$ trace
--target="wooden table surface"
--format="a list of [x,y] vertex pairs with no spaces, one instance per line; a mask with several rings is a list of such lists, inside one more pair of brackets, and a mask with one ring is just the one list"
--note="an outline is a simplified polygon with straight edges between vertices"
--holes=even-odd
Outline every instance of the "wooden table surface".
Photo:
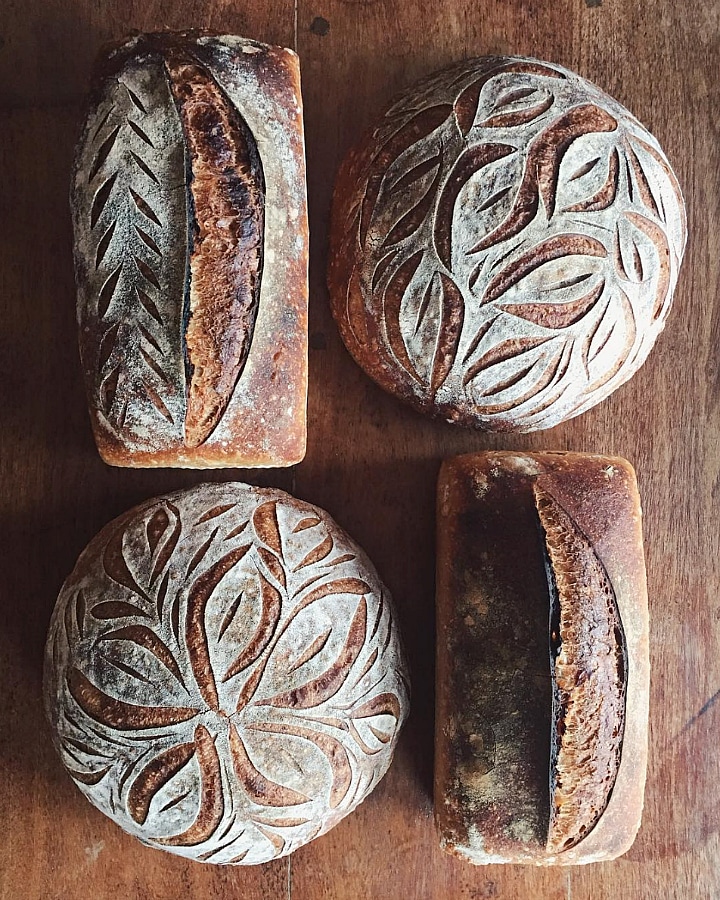
[[[720,5],[710,0],[292,0],[3,0],[0,10],[0,818],[0,899],[99,898],[292,898],[298,900],[385,898],[555,898],[598,900],[720,897],[720,702],[720,419]],[[395,596],[412,666],[415,705],[390,772],[362,807],[328,834],[285,859],[256,868],[213,868],[142,847],[90,806],[64,773],[51,745],[41,705],[41,667],[45,632],[57,591],[83,546],[104,523],[146,497],[203,480],[242,480],[281,487],[327,509],[366,549]],[[690,240],[669,325],[643,369],[611,398],[571,423],[529,436],[484,436],[426,420],[385,395],[361,373],[344,350],[330,315],[324,279],[329,201],[338,159],[396,91],[424,74],[457,58],[488,53],[530,54],[574,68],[622,101],[656,134],[676,169],[689,206]],[[300,53],[304,85],[312,245],[311,268],[309,447],[305,461],[291,470],[197,472],[122,470],[105,467],[95,452],[85,406],[76,347],[68,192],[69,172],[91,61],[100,43],[130,30],[204,26],[291,46]],[[490,447],[595,451],[626,456],[637,468],[644,506],[651,612],[652,683],[649,774],[643,827],[630,853],[614,863],[541,871],[520,867],[473,868],[441,853],[432,824],[434,624],[434,488],[440,460],[447,455]]]

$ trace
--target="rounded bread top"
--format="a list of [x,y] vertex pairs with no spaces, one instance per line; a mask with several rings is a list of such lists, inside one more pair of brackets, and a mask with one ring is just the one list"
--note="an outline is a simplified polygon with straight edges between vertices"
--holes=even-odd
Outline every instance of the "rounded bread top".
[[626,381],[644,361],[664,325],[671,303],[686,239],[685,209],[678,183],[657,141],[624,107],[581,77],[559,66],[525,58],[485,57],[451,65],[408,90],[345,158],[335,188],[329,282],[333,311],[345,342],[355,359],[381,386],[425,412],[488,429],[526,431],[550,427],[593,406]]
[[390,596],[364,553],[323,511],[280,492],[231,483],[203,485],[146,502],[107,525],[85,549],[58,597],[47,640],[44,690],[54,743],[67,770],[88,799],[120,826],[149,845],[207,862],[254,864],[285,855],[332,827],[364,799],[388,768],[408,706],[408,681]]

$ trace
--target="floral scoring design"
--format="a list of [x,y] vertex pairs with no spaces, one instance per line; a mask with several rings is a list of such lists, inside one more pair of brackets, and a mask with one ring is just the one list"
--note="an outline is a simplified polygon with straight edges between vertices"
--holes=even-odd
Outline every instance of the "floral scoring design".
[[390,598],[363,552],[320,510],[278,492],[231,485],[207,485],[149,502],[111,523],[90,543],[62,590],[52,620],[46,652],[46,703],[57,747],[66,768],[89,799],[125,829],[148,844],[203,861],[225,864],[255,864],[286,854],[332,827],[363,799],[387,770],[408,705],[407,677]]

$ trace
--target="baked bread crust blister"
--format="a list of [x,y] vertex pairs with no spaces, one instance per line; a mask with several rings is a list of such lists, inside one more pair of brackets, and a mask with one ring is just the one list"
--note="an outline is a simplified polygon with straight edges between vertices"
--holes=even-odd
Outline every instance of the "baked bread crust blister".
[[334,194],[328,279],[333,312],[345,344],[359,365],[383,388],[425,413],[493,431],[529,431],[553,426],[592,407],[629,379],[645,360],[667,319],[687,236],[684,205],[678,183],[657,141],[623,106],[578,75],[554,64],[516,57],[485,57],[456,63],[410,87],[348,153],[339,170]]
[[584,454],[488,452],[449,459],[443,465],[438,483],[437,656],[435,816],[444,849],[474,863],[579,864],[616,858],[630,848],[640,824],[646,770],[649,687],[648,611],[639,499],[634,471],[624,459]]
[[286,855],[334,826],[372,791],[390,764],[409,703],[408,674],[391,598],[365,554],[324,511],[279,491],[232,483],[203,485],[147,501],[109,524],[89,543],[63,587],[54,610],[46,644],[44,698],[55,746],[65,767],[86,798],[124,829],[149,845],[197,860],[220,864],[256,864]]
[[303,459],[306,443],[308,234],[299,64],[295,52],[228,35],[168,32],[140,35],[104,48],[96,64],[87,119],[76,153],[72,192],[80,348],[94,434],[102,458],[111,465],[203,467],[292,465]]

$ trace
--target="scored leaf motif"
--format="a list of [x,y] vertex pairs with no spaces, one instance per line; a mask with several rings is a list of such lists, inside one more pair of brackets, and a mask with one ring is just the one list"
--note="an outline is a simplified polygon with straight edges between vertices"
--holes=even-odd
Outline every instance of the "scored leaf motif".
[[[126,427],[128,407],[139,403],[149,417],[158,416],[171,426],[178,417],[184,388],[182,361],[163,351],[160,326],[173,327],[173,317],[179,322],[180,310],[174,313],[159,307],[163,295],[182,294],[183,272],[174,257],[171,221],[184,219],[185,213],[181,192],[164,188],[160,197],[157,189],[164,181],[173,186],[182,178],[182,150],[178,117],[171,112],[167,83],[158,70],[159,80],[150,90],[146,81],[132,88],[123,81],[137,77],[130,69],[119,79],[107,84],[95,125],[91,119],[78,161],[79,178],[75,186],[76,242],[88,263],[79,300],[81,322],[96,321],[101,334],[93,347],[82,345],[83,356],[94,355],[91,367],[97,374],[98,400],[108,425],[120,432]],[[150,134],[164,134],[163,146],[156,145]],[[169,221],[163,222],[159,209],[169,210]],[[144,90],[156,92],[143,98]],[[149,345],[142,335],[152,338]]]
[[[405,212],[392,228],[385,239],[384,244],[389,246],[394,245],[410,237],[420,226],[435,202],[435,196],[442,176],[442,152],[437,157],[438,161],[434,177],[419,198],[409,210]],[[412,192],[405,191],[404,196],[414,196]]]
[[451,270],[452,260],[452,224],[456,203],[461,190],[470,177],[487,166],[516,152],[514,147],[506,144],[480,144],[474,147],[466,149],[459,157],[446,181],[438,200],[434,228],[434,242],[439,258],[446,267]]
[[[532,75],[546,78],[564,80],[565,76],[562,72],[538,62],[524,61],[510,63],[489,68],[480,78],[472,82],[460,94],[453,105],[458,127],[462,135],[466,136],[472,127],[477,116],[482,90],[488,82],[506,74],[515,75]],[[505,97],[504,104],[521,99],[529,94],[515,92],[516,96],[509,100]],[[527,88],[530,94],[535,93],[536,89]],[[539,111],[533,118],[538,117]],[[483,124],[487,125],[487,119]]]
[[230,724],[230,747],[234,768],[240,782],[250,797],[256,801],[271,807],[295,806],[306,803],[310,798],[290,788],[272,781],[264,776],[253,764],[248,755],[244,744],[235,725]]
[[365,641],[367,614],[367,605],[364,597],[362,597],[352,621],[345,644],[337,658],[329,668],[315,678],[298,688],[274,696],[266,700],[257,701],[257,705],[267,705],[302,709],[315,707],[323,703],[337,692],[343,684]]
[[260,574],[262,607],[260,620],[253,634],[248,641],[244,649],[229,666],[223,677],[223,681],[229,680],[259,658],[272,639],[280,617],[282,603],[280,593]]
[[200,709],[158,706],[150,707],[127,703],[111,697],[96,687],[78,668],[70,668],[67,674],[67,684],[71,695],[80,708],[93,720],[109,727],[119,730],[140,730],[175,724],[192,719],[199,713]]
[[130,625],[102,634],[99,640],[104,641],[114,640],[119,641],[128,641],[149,651],[169,671],[173,674],[183,687],[185,686],[181,671],[172,653],[159,636],[146,625]]
[[[368,167],[383,171],[405,147],[429,135],[445,122],[452,108],[448,105],[438,105],[424,110],[410,117],[378,151],[369,161]],[[359,229],[359,237],[361,244],[365,243],[372,216],[376,205],[382,182],[382,176],[369,179],[362,205]]]
[[684,208],[676,179],[656,143],[629,114],[574,74],[533,60],[499,59],[469,62],[441,71],[397,102],[343,170],[343,180],[358,187],[336,200],[337,220],[347,228],[338,243],[344,263],[335,266],[343,296],[331,299],[343,336],[354,355],[384,387],[423,409],[454,419],[500,427],[543,428],[592,405],[625,380],[644,359],[669,308],[685,238]]
[[250,549],[250,545],[246,544],[236,548],[227,553],[196,579],[188,594],[185,631],[185,637],[189,658],[198,687],[209,709],[218,710],[218,694],[210,656],[208,639],[205,624],[205,611],[211,595],[220,582],[234,566],[240,562]]
[[200,806],[196,820],[190,827],[176,836],[154,839],[159,844],[190,847],[201,844],[209,839],[216,830],[222,820],[224,812],[224,793],[222,783],[221,764],[213,738],[205,726],[199,724],[195,730],[194,739],[196,756],[200,770],[201,780]]
[[[367,579],[356,577],[358,553],[311,508],[297,509],[273,497],[243,497],[217,485],[214,502],[201,509],[177,495],[151,504],[113,528],[86,567],[84,579],[101,578],[103,600],[89,603],[84,594],[97,597],[98,587],[85,582],[82,590],[69,589],[66,614],[59,620],[63,646],[71,648],[63,678],[69,713],[61,744],[73,778],[119,820],[129,819],[147,842],[163,847],[189,848],[195,858],[221,862],[266,859],[326,828],[317,805],[336,818],[356,805],[373,782],[362,761],[392,750],[393,738],[404,716],[404,685],[391,664],[399,649],[391,644],[391,608]],[[80,633],[85,632],[93,662],[72,657]],[[286,808],[314,804],[306,814],[298,815]],[[318,753],[311,778],[308,763]]]
[[127,806],[132,817],[138,825],[143,825],[147,818],[152,800],[159,790],[187,764],[195,755],[196,748],[194,741],[177,745],[162,753],[145,766],[133,782],[128,793]]
[[317,746],[327,759],[331,769],[333,778],[330,790],[330,807],[334,809],[345,799],[352,782],[352,770],[347,751],[339,740],[328,734],[300,726],[284,723],[268,724],[260,725],[250,725],[249,728],[255,731],[288,735],[304,739]]

